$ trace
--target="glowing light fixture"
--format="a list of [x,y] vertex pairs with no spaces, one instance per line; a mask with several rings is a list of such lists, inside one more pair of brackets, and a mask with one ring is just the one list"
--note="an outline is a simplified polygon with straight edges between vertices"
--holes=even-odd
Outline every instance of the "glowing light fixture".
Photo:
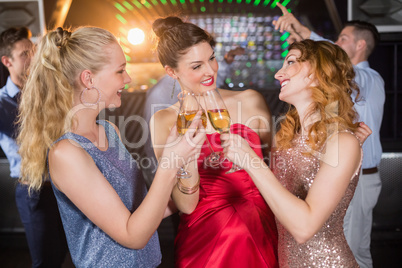
[[269,4],[270,0],[265,0],[263,3],[264,6],[267,6]]
[[271,7],[272,9],[276,7],[277,3],[281,0],[277,0],[273,1],[273,3],[271,5]]
[[127,21],[124,17],[119,14],[116,14],[116,17],[121,23],[126,24],[127,22]]
[[145,34],[142,29],[137,28],[133,28],[135,29],[130,29],[128,33],[128,37],[127,38],[130,43],[134,45],[138,45],[142,43],[143,42],[145,38]]
[[286,32],[280,37],[281,42],[282,41],[284,41],[289,37],[290,33]]
[[282,49],[284,49],[289,46],[289,44],[286,40],[281,46]]

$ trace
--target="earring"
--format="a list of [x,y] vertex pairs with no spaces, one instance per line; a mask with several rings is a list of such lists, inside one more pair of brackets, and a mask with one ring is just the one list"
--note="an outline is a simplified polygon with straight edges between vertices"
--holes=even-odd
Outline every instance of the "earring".
[[[97,105],[100,101],[101,97],[101,93],[99,89],[93,86],[94,87],[89,88],[85,88],[81,93],[80,96],[80,100],[82,104],[88,107],[91,106]],[[91,89],[96,89],[96,90],[98,94],[98,98],[96,102],[94,103],[90,103],[85,101],[84,97],[84,93],[89,90]]]
[[174,81],[171,95],[171,99],[173,99],[174,94],[175,90],[176,80],[175,78]]

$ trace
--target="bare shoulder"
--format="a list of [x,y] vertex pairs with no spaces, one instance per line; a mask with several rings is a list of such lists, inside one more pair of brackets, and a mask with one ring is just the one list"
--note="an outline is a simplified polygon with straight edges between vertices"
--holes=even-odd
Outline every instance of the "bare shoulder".
[[339,148],[346,148],[344,149],[350,148],[351,150],[355,150],[359,151],[360,149],[360,143],[357,137],[353,134],[349,132],[340,132],[333,135],[329,138],[328,143],[331,147],[332,146],[338,143],[341,147]]
[[262,94],[257,91],[252,89],[248,89],[241,91],[237,91],[227,90],[221,89],[220,91],[223,98],[226,100],[237,103],[240,102],[247,107],[252,107],[256,108],[261,107],[267,107],[266,101],[265,100]]
[[356,136],[351,133],[347,132],[341,132],[333,135],[329,138],[326,144],[325,153],[322,159],[325,162],[334,166],[336,166],[343,163],[347,165],[351,165],[354,166],[360,163],[361,157],[361,149],[360,144]]
[[176,121],[179,108],[178,109],[177,105],[173,105],[169,107],[168,108],[157,111],[151,118],[150,123],[150,129],[154,129],[159,126],[165,127],[168,126],[170,127]]
[[76,142],[73,140],[67,139],[63,139],[55,144],[49,151],[49,161],[63,161],[67,162],[71,160],[72,159],[77,159],[77,157],[85,157],[85,155],[87,155],[86,151]]
[[240,91],[236,91],[223,89],[220,89],[221,96],[222,95],[225,99],[225,97],[230,98],[228,97],[233,98],[237,100],[247,100],[245,99],[246,97],[248,101],[250,97],[251,99],[249,100],[257,100],[262,99],[263,101],[263,96],[258,92],[257,91],[252,89],[248,89]]

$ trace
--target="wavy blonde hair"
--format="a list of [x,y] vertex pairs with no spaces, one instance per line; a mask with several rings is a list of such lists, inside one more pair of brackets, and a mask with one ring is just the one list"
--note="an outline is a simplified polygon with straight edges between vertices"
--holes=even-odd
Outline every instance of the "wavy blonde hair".
[[47,164],[47,153],[54,142],[66,132],[65,125],[72,125],[72,119],[68,115],[73,106],[74,94],[79,94],[80,83],[79,76],[85,69],[97,74],[109,60],[108,53],[105,53],[105,47],[117,41],[111,33],[104,29],[93,27],[81,27],[72,32],[59,28],[46,34],[42,39],[30,67],[30,74],[24,87],[19,108],[19,134],[17,140],[20,147],[19,152],[21,156],[21,180],[25,183],[29,183],[30,189],[39,190],[44,180],[48,179]]
[[[357,116],[351,96],[352,91],[355,90],[359,93],[359,89],[354,81],[355,74],[352,63],[344,50],[338,46],[326,41],[322,41],[302,40],[304,41],[293,43],[288,50],[295,49],[301,51],[301,56],[296,60],[299,62],[309,62],[311,69],[309,74],[313,74],[317,82],[317,86],[311,87],[313,103],[309,108],[306,118],[314,114],[319,114],[320,120],[313,123],[308,130],[308,145],[312,151],[320,150],[329,136],[338,131],[348,130],[355,131],[359,125],[356,122]],[[275,136],[278,149],[287,149],[292,147],[292,141],[296,133],[301,132],[301,124],[297,110],[294,106],[290,106],[289,109],[280,125],[280,129]]]

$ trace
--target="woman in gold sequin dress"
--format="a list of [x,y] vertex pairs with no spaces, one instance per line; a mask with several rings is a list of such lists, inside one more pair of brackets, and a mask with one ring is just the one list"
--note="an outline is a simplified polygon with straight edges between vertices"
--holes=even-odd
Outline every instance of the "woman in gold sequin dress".
[[[233,134],[222,135],[226,156],[232,161],[244,168],[250,175],[276,217],[279,236],[278,254],[280,267],[359,267],[347,243],[343,231],[343,219],[357,185],[362,156],[361,144],[353,132],[358,131],[357,117],[350,95],[353,90],[359,90],[353,82],[354,74],[353,67],[346,53],[337,46],[325,41],[316,42],[311,40],[305,40],[291,45],[283,66],[274,77],[281,83],[280,99],[290,104],[289,110],[280,124],[280,129],[275,137],[275,149],[271,161],[271,169],[258,159],[254,152],[240,136]],[[363,131],[368,128],[363,124]]]

